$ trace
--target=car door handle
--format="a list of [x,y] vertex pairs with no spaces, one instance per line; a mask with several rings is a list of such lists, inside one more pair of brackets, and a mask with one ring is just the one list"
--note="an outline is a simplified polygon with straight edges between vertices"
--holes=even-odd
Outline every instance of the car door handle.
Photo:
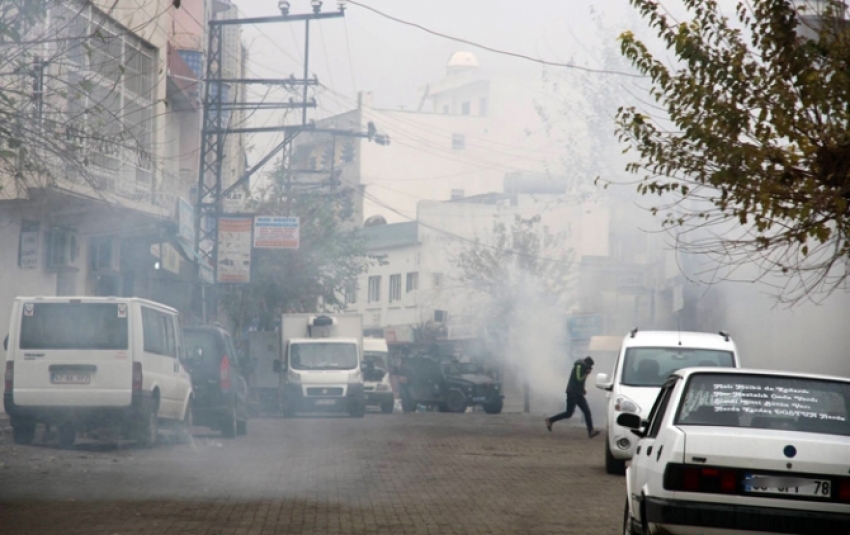
[[656,461],[658,461],[659,460],[663,450],[663,446],[664,445],[660,446],[656,455]]
[[653,448],[654,447],[650,445],[647,449],[647,456],[651,455]]
[[639,454],[640,454],[642,448],[643,447],[639,445],[636,450],[636,453]]

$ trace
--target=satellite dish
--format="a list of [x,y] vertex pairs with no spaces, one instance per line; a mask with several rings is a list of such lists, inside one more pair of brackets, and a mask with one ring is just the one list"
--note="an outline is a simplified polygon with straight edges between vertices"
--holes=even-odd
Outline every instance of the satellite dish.
[[370,217],[366,219],[364,223],[364,227],[372,227],[384,225],[387,225],[387,221],[383,216],[379,215],[375,215]]

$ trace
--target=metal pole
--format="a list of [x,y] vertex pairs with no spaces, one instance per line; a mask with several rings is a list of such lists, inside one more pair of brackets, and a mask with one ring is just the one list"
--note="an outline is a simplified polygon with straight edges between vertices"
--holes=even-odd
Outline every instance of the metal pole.
[[[310,31],[310,21],[308,18],[305,22],[305,43],[304,64],[303,77],[307,81],[309,69],[309,53]],[[302,126],[306,126],[307,122],[307,109],[305,106],[302,111]],[[308,84],[305,83],[303,90],[303,102],[307,103],[308,89]]]

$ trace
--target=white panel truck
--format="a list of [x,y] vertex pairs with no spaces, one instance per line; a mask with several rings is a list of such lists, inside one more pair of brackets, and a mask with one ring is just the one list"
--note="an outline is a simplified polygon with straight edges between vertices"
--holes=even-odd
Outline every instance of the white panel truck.
[[346,412],[353,417],[363,417],[365,413],[364,383],[361,368],[363,340],[362,318],[360,314],[341,313],[337,314],[283,314],[281,326],[282,358],[275,363],[274,368],[280,375],[280,398],[284,417],[291,417],[300,412]]

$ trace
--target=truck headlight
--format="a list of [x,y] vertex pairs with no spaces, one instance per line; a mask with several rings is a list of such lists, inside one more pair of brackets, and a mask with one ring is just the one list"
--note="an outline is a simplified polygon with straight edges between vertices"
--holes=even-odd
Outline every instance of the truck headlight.
[[641,409],[637,403],[630,399],[624,396],[618,396],[615,400],[615,410],[620,412],[629,413],[640,414]]
[[301,383],[301,375],[298,373],[291,370],[289,370],[286,377],[288,382],[291,383]]

